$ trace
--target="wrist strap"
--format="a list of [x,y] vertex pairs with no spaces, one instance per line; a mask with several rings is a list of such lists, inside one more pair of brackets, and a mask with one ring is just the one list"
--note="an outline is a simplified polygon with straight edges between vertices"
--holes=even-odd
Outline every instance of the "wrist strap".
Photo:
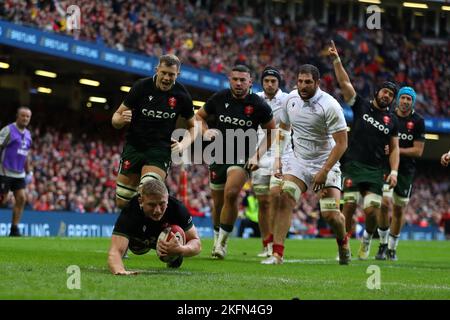
[[397,176],[398,175],[398,171],[396,170],[391,170],[390,176],[391,175]]

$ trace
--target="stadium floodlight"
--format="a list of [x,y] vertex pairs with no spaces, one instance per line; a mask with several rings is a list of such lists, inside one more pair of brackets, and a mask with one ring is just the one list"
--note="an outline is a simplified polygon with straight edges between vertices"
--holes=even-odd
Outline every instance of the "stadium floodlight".
[[82,79],[79,80],[79,83],[82,84],[90,86],[94,86],[96,87],[100,85],[100,82],[94,80],[82,78]]
[[439,140],[439,135],[437,134],[425,134],[425,139],[428,140]]
[[194,100],[193,101],[193,105],[197,107],[204,107],[202,106],[206,103],[204,101]]
[[381,1],[379,0],[357,0],[362,3],[377,4],[381,4]]
[[44,77],[52,78],[56,78],[57,76],[57,74],[56,73],[43,70],[36,70],[35,73],[36,75]]
[[41,93],[50,94],[52,93],[52,89],[44,87],[39,87],[38,86],[37,91]]
[[403,6],[406,7],[411,8],[424,9],[428,9],[428,5],[423,3],[404,2],[403,1]]
[[440,8],[444,11],[450,11],[450,6],[443,6]]
[[90,98],[89,96],[89,101],[97,103],[106,103],[107,99],[103,97],[101,97],[91,96]]
[[121,85],[120,90],[124,92],[129,92],[131,88],[132,87],[126,86],[122,86]]

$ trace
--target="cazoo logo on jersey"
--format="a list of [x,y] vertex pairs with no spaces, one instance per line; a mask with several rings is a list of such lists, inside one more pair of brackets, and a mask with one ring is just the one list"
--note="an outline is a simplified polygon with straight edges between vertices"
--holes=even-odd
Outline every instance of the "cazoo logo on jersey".
[[409,134],[401,133],[399,131],[398,136],[401,140],[405,140],[412,141],[413,139],[413,135],[411,134],[407,135]]
[[235,125],[243,126],[252,127],[253,124],[251,120],[245,120],[233,117],[226,116],[222,115],[219,116],[219,120],[220,122],[229,123]]
[[146,109],[142,109],[142,114],[145,116],[154,118],[163,119],[174,118],[176,115],[175,111],[171,113],[167,112],[150,110]]
[[368,115],[369,114],[364,114],[363,117],[363,119],[367,122],[371,124],[380,131],[384,132],[385,134],[389,134],[390,130],[381,123]]

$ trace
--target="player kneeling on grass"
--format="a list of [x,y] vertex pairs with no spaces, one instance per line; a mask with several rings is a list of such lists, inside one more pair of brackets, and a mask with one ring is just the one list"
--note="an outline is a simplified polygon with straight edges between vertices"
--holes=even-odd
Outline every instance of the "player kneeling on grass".
[[[142,185],[142,187],[139,192],[122,211],[114,227],[108,259],[108,264],[112,273],[116,275],[125,275],[136,274],[139,272],[133,271],[126,271],[122,259],[128,247],[135,254],[139,255],[147,253],[151,249],[156,249],[161,260],[166,260],[167,256],[179,256],[176,260],[170,259],[166,266],[173,268],[177,268],[181,266],[184,257],[188,257],[198,255],[201,250],[201,242],[191,217],[187,209],[181,202],[170,196],[164,183],[158,180],[149,180]],[[173,234],[169,241],[158,241],[159,234],[170,225],[179,225],[185,232],[186,243],[182,244]]]

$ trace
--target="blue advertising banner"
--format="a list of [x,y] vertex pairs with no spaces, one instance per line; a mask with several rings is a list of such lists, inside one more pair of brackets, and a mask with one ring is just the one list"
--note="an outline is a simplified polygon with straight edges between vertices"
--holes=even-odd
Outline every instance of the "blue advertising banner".
[[[46,212],[25,210],[19,225],[20,232],[25,236],[38,237],[111,237],[114,225],[118,217],[118,214],[75,213],[73,212]],[[445,235],[436,227],[422,227],[406,225],[403,229],[401,235],[401,240],[445,240]],[[210,217],[193,217],[193,221],[201,238],[212,238],[213,234],[212,223]],[[0,209],[0,237],[9,235],[11,219],[11,210],[5,209]],[[234,231],[238,231],[240,220],[238,220],[235,227]]]
[[[46,212],[25,210],[19,225],[20,232],[25,236],[40,237],[58,236],[65,237],[111,237],[114,225],[118,217],[118,214],[75,213],[73,212]],[[193,217],[193,221],[199,233],[200,237],[208,238],[213,236],[210,219],[208,218]],[[11,210],[0,209],[0,236],[9,236],[11,218]]]
[[[27,27],[0,20],[0,43],[2,44],[73,60],[87,63],[145,76],[149,76],[153,74],[158,61],[156,57],[136,54],[121,51],[108,48],[102,45],[84,41],[76,40],[70,37],[38,30],[34,28]],[[214,91],[229,87],[227,77],[222,74],[218,74],[203,70],[183,65],[179,80],[184,84]],[[260,91],[262,86],[255,84],[254,90]]]

